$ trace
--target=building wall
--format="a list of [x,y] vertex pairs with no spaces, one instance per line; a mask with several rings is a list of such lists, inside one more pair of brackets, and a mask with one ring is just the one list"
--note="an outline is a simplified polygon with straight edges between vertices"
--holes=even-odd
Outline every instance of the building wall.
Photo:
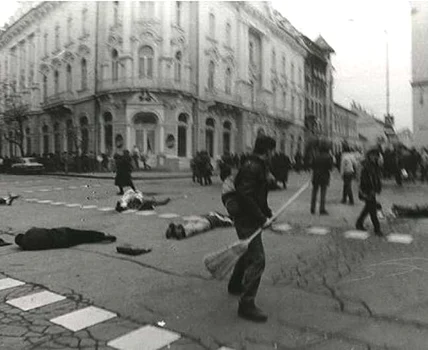
[[347,143],[350,147],[359,147],[361,146],[358,135],[359,131],[358,126],[358,115],[354,112],[340,105],[341,104],[334,103],[334,107],[332,115],[332,135],[333,147],[334,151],[341,152],[343,143]]

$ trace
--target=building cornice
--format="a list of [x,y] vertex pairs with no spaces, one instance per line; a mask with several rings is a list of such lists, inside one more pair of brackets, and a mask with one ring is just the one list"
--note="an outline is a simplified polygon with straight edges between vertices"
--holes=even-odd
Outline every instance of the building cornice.
[[40,18],[41,19],[45,17],[55,9],[63,4],[63,2],[57,1],[44,1],[35,7],[31,9],[23,15],[15,22],[5,29],[0,38],[0,49],[4,48],[7,45],[15,38],[31,25],[40,22]]

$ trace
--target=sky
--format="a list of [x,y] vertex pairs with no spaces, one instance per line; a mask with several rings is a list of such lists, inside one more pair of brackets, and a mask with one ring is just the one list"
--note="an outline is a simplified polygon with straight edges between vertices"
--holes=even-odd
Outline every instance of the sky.
[[[273,0],[272,5],[300,31],[313,40],[321,34],[335,51],[333,58],[335,86],[334,91],[334,100],[346,107],[354,100],[382,120],[386,112],[386,57],[389,57],[390,85],[390,113],[395,116],[395,124],[397,129],[408,127],[412,130],[411,71],[411,31],[410,2],[406,0]],[[2,1],[2,9],[0,13],[0,26],[8,20],[15,12],[19,4],[14,0]],[[386,53],[386,45],[388,41],[388,56]]]

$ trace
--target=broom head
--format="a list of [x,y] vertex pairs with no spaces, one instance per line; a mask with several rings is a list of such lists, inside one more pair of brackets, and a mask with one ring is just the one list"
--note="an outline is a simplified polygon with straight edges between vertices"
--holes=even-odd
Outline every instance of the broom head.
[[235,243],[225,248],[220,251],[209,254],[204,257],[204,262],[207,269],[215,279],[222,280],[227,276],[241,256],[247,251],[249,242],[248,240],[243,240]]

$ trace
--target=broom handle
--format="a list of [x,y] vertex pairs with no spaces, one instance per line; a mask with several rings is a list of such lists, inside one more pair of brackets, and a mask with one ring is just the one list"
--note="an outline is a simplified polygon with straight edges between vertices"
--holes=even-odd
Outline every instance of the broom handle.
[[[303,185],[283,206],[278,210],[275,212],[271,218],[269,218],[266,224],[269,226],[289,205],[309,186],[310,181],[309,181]],[[258,235],[263,231],[263,226],[258,229],[248,238],[244,241],[248,244]]]

